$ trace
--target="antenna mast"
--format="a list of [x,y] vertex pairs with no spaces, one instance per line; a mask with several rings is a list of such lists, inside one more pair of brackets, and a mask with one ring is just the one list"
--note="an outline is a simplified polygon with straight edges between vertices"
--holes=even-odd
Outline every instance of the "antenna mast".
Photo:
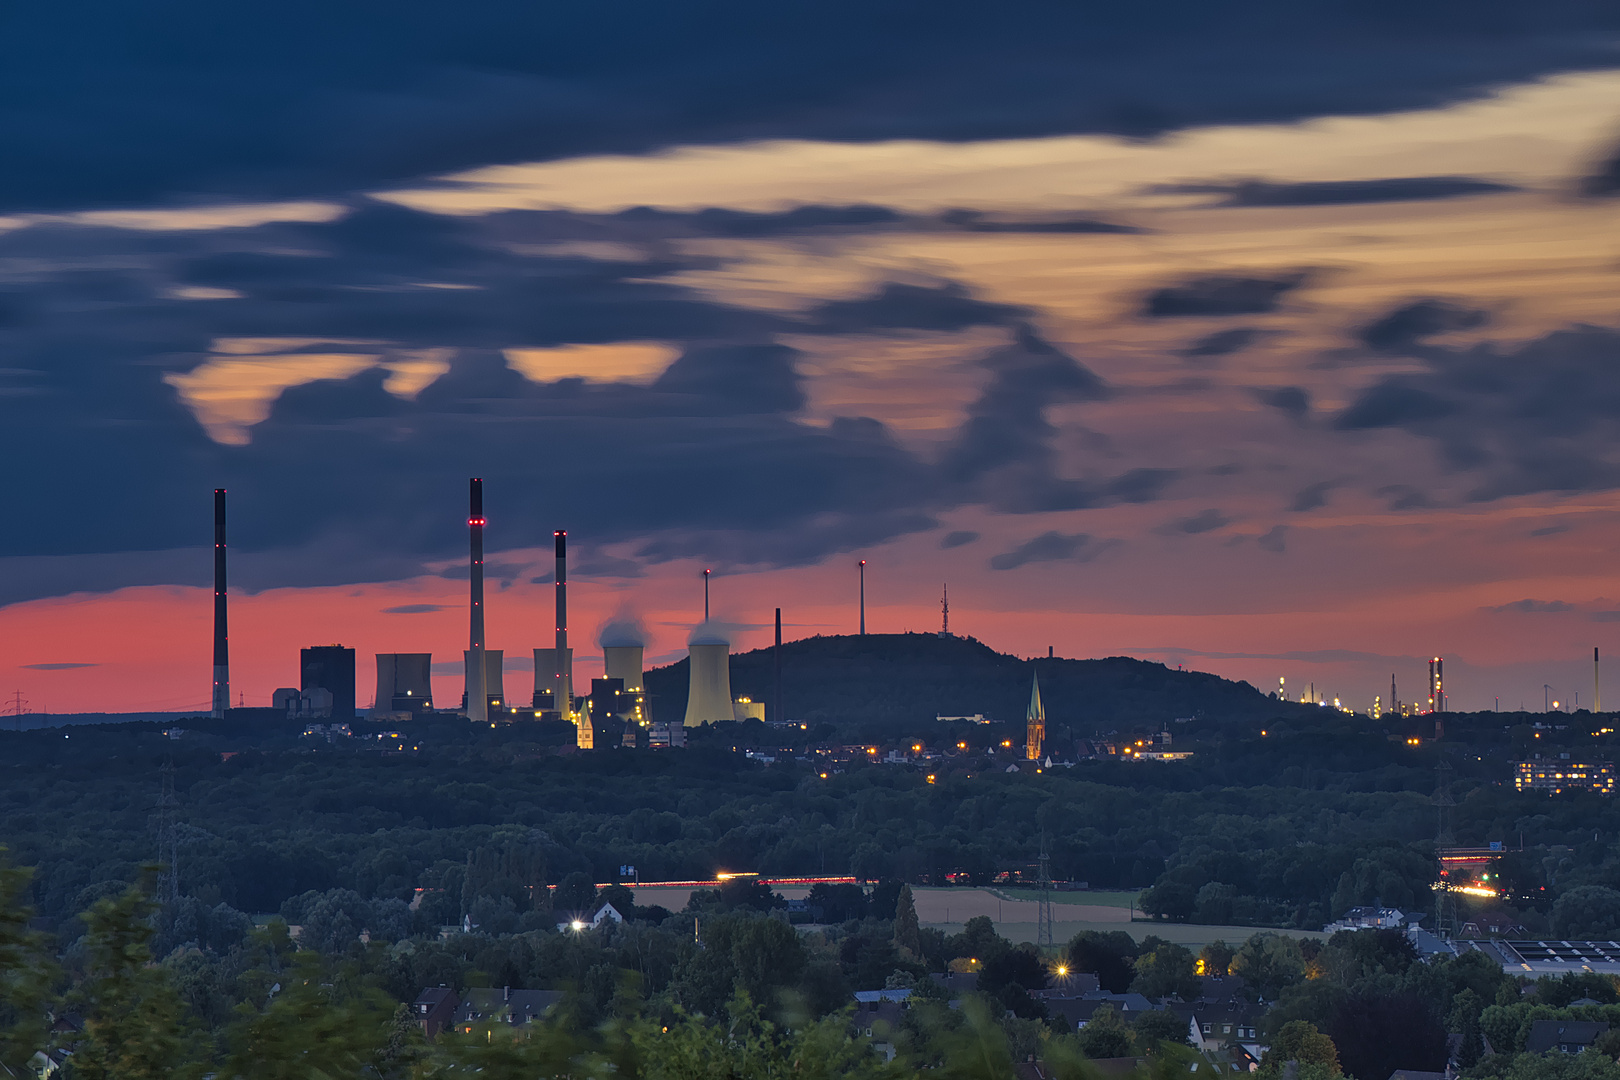
[[1040,897],[1038,909],[1037,945],[1040,950],[1050,950],[1053,946],[1053,913],[1050,893],[1052,884],[1045,830],[1043,826],[1041,833],[1041,842],[1038,865],[1038,884],[1040,888]]

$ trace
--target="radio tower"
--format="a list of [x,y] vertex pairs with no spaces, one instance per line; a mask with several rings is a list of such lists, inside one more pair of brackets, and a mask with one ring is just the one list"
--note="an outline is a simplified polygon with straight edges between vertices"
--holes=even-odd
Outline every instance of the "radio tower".
[[1453,768],[1442,755],[1436,768],[1436,788],[1432,801],[1437,813],[1437,827],[1435,843],[1438,874],[1435,890],[1436,900],[1436,935],[1448,940],[1456,928],[1455,903],[1443,858],[1445,850],[1454,844],[1451,821],[1451,809],[1455,804],[1450,790]]
[[939,636],[947,638],[951,636],[949,628],[948,586],[942,585],[942,629]]
[[1044,827],[1041,832],[1041,844],[1038,863],[1038,883],[1040,890],[1040,898],[1038,905],[1037,945],[1040,950],[1050,950],[1053,946],[1053,916],[1050,892],[1052,884],[1049,867],[1049,857]]

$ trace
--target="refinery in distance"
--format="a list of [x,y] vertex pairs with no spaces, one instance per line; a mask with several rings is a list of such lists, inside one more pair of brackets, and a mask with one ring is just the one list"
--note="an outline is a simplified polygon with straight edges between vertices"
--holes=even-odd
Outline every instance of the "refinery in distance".
[[[577,747],[588,750],[601,745],[644,746],[684,746],[686,729],[726,720],[764,719],[764,703],[732,698],[730,686],[730,644],[722,635],[708,633],[707,571],[705,578],[705,620],[689,642],[690,686],[684,716],[679,721],[652,716],[643,676],[643,644],[635,641],[603,640],[604,677],[590,679],[589,693],[577,694],[568,635],[566,530],[555,531],[555,644],[533,650],[534,689],[527,704],[515,703],[505,692],[505,650],[488,648],[485,633],[483,480],[469,479],[469,639],[463,658],[464,693],[455,709],[436,709],[432,687],[432,653],[375,653],[377,683],[370,719],[387,722],[407,720],[437,711],[465,716],[470,722],[494,724],[527,720],[565,721],[575,726]],[[249,712],[298,719],[348,720],[356,717],[356,650],[339,645],[311,646],[300,651],[300,687],[276,689],[268,708],[245,710],[230,705],[226,515],[226,490],[215,489],[215,563],[212,716]],[[781,646],[781,609],[776,610],[776,644]]]

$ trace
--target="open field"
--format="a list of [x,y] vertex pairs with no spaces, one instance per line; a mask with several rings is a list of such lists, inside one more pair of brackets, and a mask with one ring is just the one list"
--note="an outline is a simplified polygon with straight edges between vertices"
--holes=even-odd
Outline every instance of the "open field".
[[[661,906],[673,912],[679,912],[686,906],[694,889],[690,887],[666,888],[647,886],[634,889],[636,904],[640,906]],[[773,890],[787,899],[801,899],[808,895],[809,887],[773,886]]]
[[[1212,941],[1223,940],[1235,946],[1263,928],[1248,926],[1209,926],[1192,924],[1139,921],[1132,923],[1110,922],[1106,923],[1063,921],[1061,911],[1055,911],[1053,942],[1060,947],[1081,931],[1089,930],[1104,931],[1123,930],[1139,942],[1150,935],[1181,944],[1195,950]],[[1037,923],[1031,922],[997,923],[996,928],[1000,935],[1012,942],[1035,942],[1037,938]],[[1323,939],[1327,936],[1319,932],[1283,929],[1273,931],[1295,937]],[[961,925],[937,927],[949,933],[960,932]]]
[[[919,920],[923,924],[944,927],[960,925],[977,916],[989,916],[996,924],[1027,922],[1034,926],[1038,917],[1038,901],[1004,898],[988,888],[935,888],[919,887],[912,890]],[[1054,894],[1054,920],[1090,923],[1128,924],[1130,920],[1129,907],[1106,904],[1073,903],[1067,900],[1059,902]],[[1077,898],[1088,894],[1066,894]]]
[[[1126,908],[1134,908],[1136,898],[1140,895],[1139,891],[1052,891],[1051,896],[1054,903],[1091,906],[1106,906]],[[991,886],[990,891],[1009,900],[1039,900],[1040,889],[1027,886]]]
[[[1261,928],[1241,926],[1209,926],[1179,923],[1130,920],[1135,892],[1078,892],[1053,895],[1054,942],[1060,945],[1082,930],[1123,930],[1139,941],[1150,935],[1196,948],[1217,939],[1237,944]],[[969,919],[982,915],[990,917],[1001,935],[1014,942],[1033,942],[1037,940],[1038,891],[1027,889],[945,888],[913,887],[913,894],[920,924],[950,933],[959,933]],[[636,900],[639,905],[660,905],[672,911],[680,911],[690,899],[691,888],[637,888]],[[776,890],[789,899],[807,896],[808,887],[784,887]],[[1278,931],[1297,937],[1326,937],[1318,932],[1286,930]]]

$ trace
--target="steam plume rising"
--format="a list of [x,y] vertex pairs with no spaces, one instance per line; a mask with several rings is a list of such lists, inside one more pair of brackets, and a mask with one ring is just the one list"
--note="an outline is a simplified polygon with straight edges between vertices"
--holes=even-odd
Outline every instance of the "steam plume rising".
[[716,619],[708,619],[694,627],[689,635],[688,645],[713,644],[721,644],[730,645],[733,633],[739,628],[736,624]]
[[633,610],[622,608],[601,625],[597,632],[598,644],[604,648],[612,647],[645,646],[649,636],[641,619]]

